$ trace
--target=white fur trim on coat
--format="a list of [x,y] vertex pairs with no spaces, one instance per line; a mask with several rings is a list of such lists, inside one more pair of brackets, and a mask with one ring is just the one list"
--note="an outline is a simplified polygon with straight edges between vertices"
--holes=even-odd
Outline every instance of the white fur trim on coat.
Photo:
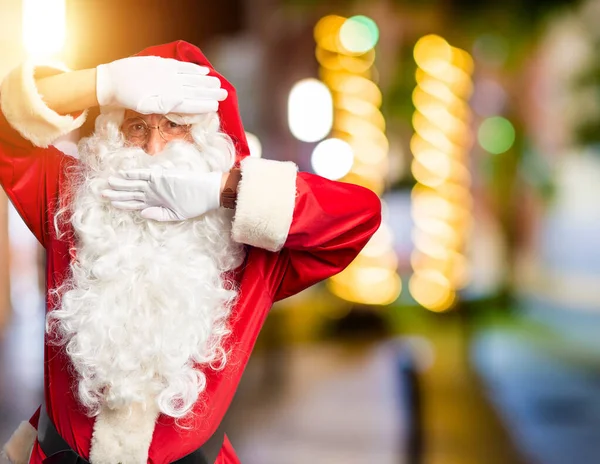
[[239,183],[235,215],[232,227],[232,236],[235,241],[276,252],[282,248],[287,238],[292,221],[295,206],[297,166],[293,163],[248,157],[241,162],[241,179]]
[[30,457],[37,435],[37,430],[27,421],[23,421],[12,435],[3,448],[2,453],[12,464],[28,464]]
[[[85,120],[87,112],[84,112],[76,119],[69,115],[63,116],[48,108],[39,94],[35,83],[34,74],[37,68],[32,62],[28,61],[9,73],[2,83],[0,90],[0,104],[2,111],[10,125],[24,137],[36,146],[47,148],[56,139],[80,127]],[[58,74],[64,70],[54,66],[43,66],[44,75]]]
[[158,407],[150,400],[148,405],[145,409],[137,405],[130,408],[125,408],[118,410],[103,409],[96,419],[91,442],[90,455],[90,462],[94,464],[139,464],[147,462],[149,449],[151,443],[156,421],[159,414]]

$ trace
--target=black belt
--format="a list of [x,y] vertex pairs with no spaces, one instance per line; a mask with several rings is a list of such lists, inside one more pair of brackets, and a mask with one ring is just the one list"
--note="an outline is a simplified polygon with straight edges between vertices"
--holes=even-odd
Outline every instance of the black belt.
[[[40,416],[38,426],[38,441],[41,449],[47,457],[42,464],[89,464],[89,462],[77,454],[66,442],[58,432],[49,417],[44,404],[40,408]],[[224,439],[224,433],[218,430],[203,446],[171,464],[214,464],[217,456],[222,446]]]

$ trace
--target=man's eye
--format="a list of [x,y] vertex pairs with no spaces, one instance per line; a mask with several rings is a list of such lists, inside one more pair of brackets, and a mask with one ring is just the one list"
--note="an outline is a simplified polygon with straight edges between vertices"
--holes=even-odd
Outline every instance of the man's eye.
[[142,131],[144,128],[145,127],[141,124],[135,124],[132,128],[132,130],[137,131]]
[[173,129],[175,129],[181,127],[180,125],[174,122],[170,121],[169,122],[169,127]]

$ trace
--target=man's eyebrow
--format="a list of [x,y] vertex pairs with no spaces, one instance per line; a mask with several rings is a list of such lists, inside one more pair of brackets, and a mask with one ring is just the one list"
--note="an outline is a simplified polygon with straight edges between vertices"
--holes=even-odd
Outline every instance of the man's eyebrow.
[[135,120],[141,120],[149,124],[149,121],[141,116],[129,116],[131,117],[126,117],[123,121],[123,123]]

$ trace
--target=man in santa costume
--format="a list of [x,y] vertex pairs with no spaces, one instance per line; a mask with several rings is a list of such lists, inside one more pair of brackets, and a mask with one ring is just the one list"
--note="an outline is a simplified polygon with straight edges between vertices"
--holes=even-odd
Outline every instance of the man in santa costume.
[[[232,399],[259,332],[272,304],[341,271],[353,260],[380,224],[380,201],[376,195],[361,187],[298,171],[294,163],[250,158],[233,86],[217,73],[197,47],[181,41],[146,49],[140,54],[91,69],[71,72],[27,62],[7,75],[0,89],[0,182],[19,214],[47,251],[47,316],[44,402],[28,422],[23,422],[3,449],[11,462],[121,464],[189,462],[239,463],[228,437],[215,433]],[[77,157],[68,156],[51,144],[81,126],[86,117],[86,109],[98,105],[102,109],[93,135],[79,142]],[[216,458],[202,453],[204,445],[215,435],[218,439]]]

